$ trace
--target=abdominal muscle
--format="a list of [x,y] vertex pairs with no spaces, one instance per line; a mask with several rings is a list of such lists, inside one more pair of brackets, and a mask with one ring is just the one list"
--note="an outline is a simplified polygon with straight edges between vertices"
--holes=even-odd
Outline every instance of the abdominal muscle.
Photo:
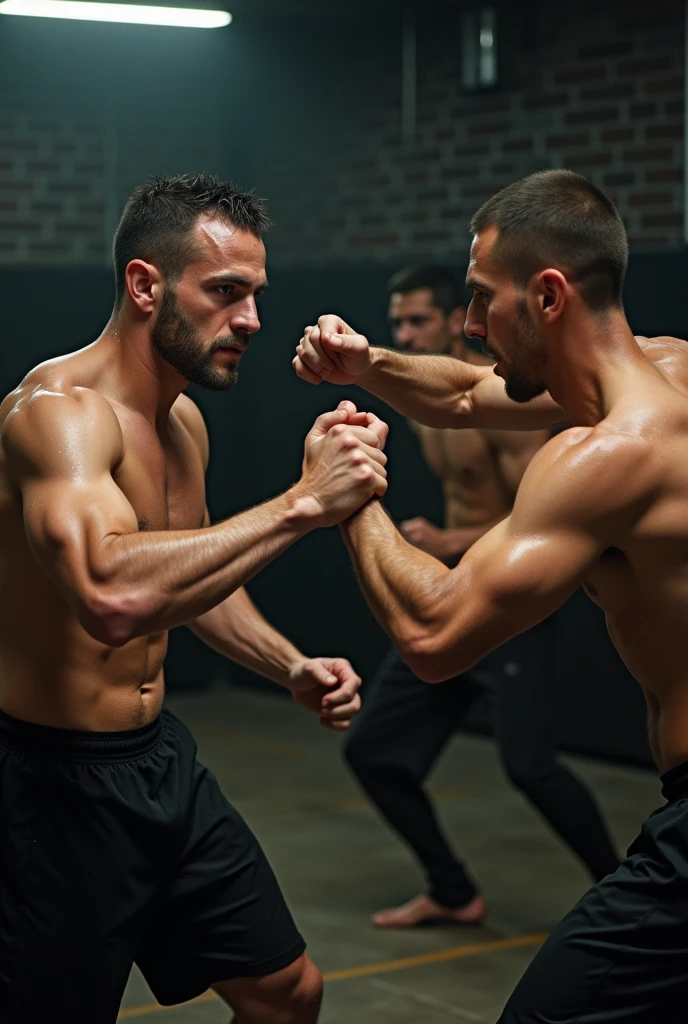
[[118,731],[139,728],[155,720],[161,712],[164,692],[163,662],[167,647],[167,633],[138,638],[120,648],[111,648],[92,639],[74,620],[59,636],[42,635],[34,638],[32,650],[6,636],[1,638],[2,660],[0,667],[0,708],[9,715],[22,720],[63,729],[95,731]]

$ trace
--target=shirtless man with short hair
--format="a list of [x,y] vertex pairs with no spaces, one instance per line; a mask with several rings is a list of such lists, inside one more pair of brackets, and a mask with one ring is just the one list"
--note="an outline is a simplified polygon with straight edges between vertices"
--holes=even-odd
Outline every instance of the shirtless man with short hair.
[[[416,676],[394,647],[384,660],[364,696],[363,708],[347,737],[344,750],[348,762],[373,804],[416,856],[427,878],[427,890],[400,906],[377,911],[371,919],[377,927],[410,927],[439,920],[473,924],[483,919],[487,906],[478,881],[452,850],[424,784],[429,771],[477,699],[488,698],[494,734],[505,773],[586,867],[594,882],[617,868],[619,861],[595,801],[583,782],[557,758],[556,679],[557,615],[552,616],[505,644],[464,675],[431,687]],[[530,460],[552,434],[548,430],[522,431],[482,428],[444,430],[408,421],[418,435],[426,463],[441,480],[445,498],[445,528],[440,529],[420,516],[400,524],[405,539],[453,567],[473,543],[509,514],[521,479]],[[415,354],[451,354],[463,362],[485,369],[493,363],[464,332],[464,290],[455,274],[443,267],[423,266],[401,270],[390,280],[388,318],[395,345]]]
[[37,366],[0,407],[0,775],[0,1014],[5,1024],[114,1024],[132,963],[137,962],[160,1003],[181,1003],[212,987],[234,1009],[236,1024],[312,1024],[318,1017],[322,985],[258,842],[195,756],[195,742],[183,724],[163,708],[163,667],[168,629],[184,622],[216,650],[283,685],[327,727],[344,730],[359,707],[359,679],[345,658],[307,658],[262,618],[241,585],[313,528],[334,524],[386,489],[384,456],[366,415],[350,418],[342,411],[322,415],[306,439],[302,478],[283,495],[211,527],[203,489],[209,442],[201,413],[182,392],[190,381],[221,391],[234,384],[241,355],[260,326],[255,298],[265,286],[264,211],[260,200],[206,175],[153,180],[133,192],[115,237],[116,306],[105,332],[91,346]]
[[[623,224],[611,200],[584,178],[566,170],[535,173],[496,194],[472,219],[473,240],[467,285],[474,291],[465,327],[496,360],[493,372],[466,368],[442,358],[413,359],[381,350],[372,356],[366,341],[337,317],[323,317],[298,346],[295,367],[306,379],[362,384],[416,419],[434,425],[546,426],[554,415],[547,390],[572,426],[542,447],[526,471],[511,515],[477,542],[454,570],[405,542],[376,500],[347,521],[342,528],[371,607],[418,675],[433,683],[470,668],[491,649],[552,613],[581,583],[605,612],[611,639],[647,697],[651,746],[661,774],[666,805],[650,816],[621,866],[586,894],[555,930],[531,964],[499,1019],[507,1024],[684,1024],[688,999],[688,673],[684,664],[688,595],[688,362],[679,342],[637,343],[625,318],[621,297],[629,249]],[[492,372],[505,381],[506,396],[496,403]],[[506,399],[524,403],[522,416]]]

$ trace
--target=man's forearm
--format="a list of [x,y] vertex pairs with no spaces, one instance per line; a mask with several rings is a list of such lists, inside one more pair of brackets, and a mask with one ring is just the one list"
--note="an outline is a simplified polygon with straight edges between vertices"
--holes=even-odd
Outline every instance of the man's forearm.
[[439,597],[450,570],[436,559],[407,542],[398,531],[378,500],[367,504],[361,511],[341,525],[342,534],[352,557],[362,589],[374,613],[404,657],[409,658],[436,626],[441,612]]
[[360,386],[383,400],[405,416],[427,426],[438,428],[455,428],[462,425],[468,426],[469,405],[462,406],[462,395],[470,390],[480,377],[480,369],[449,356],[431,355],[410,355],[375,346],[371,351],[371,368],[356,381]]
[[547,393],[527,403],[516,403],[507,397],[503,380],[493,374],[491,366],[476,366],[448,356],[434,355],[410,355],[383,348],[370,348],[372,366],[356,379],[357,384],[379,397],[408,418],[430,427],[445,429],[480,427],[527,431],[552,427],[563,422],[567,416]]
[[220,604],[188,624],[191,629],[209,646],[224,656],[282,686],[288,686],[291,672],[295,665],[304,660],[305,656],[288,640],[265,620],[242,586]]
[[[109,627],[115,639],[121,629],[122,642],[134,637],[162,631],[197,618],[218,604],[311,529],[312,524],[291,492],[214,526],[196,530],[126,534],[111,538],[98,555],[99,587],[116,610]],[[118,626],[117,611],[121,606],[121,621]]]

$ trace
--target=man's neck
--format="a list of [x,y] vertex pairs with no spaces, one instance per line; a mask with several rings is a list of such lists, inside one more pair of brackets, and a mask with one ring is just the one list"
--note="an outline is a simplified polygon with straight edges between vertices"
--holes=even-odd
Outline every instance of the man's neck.
[[639,368],[647,370],[647,361],[642,354],[621,311],[601,320],[586,318],[585,323],[572,323],[562,330],[551,346],[546,383],[550,395],[567,412],[569,421],[574,426],[593,426],[606,417],[615,403],[627,390],[626,381],[629,374],[635,374]]
[[165,429],[172,406],[188,383],[155,351],[147,325],[130,323],[114,314],[97,343],[106,351],[106,381],[115,398],[123,404],[141,414],[145,419],[154,424],[159,433]]

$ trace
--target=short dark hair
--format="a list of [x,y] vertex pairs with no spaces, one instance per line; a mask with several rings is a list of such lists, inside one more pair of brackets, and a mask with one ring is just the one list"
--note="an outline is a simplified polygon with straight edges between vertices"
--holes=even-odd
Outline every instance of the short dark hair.
[[492,256],[510,270],[516,282],[524,286],[536,271],[549,264],[567,269],[587,305],[596,312],[622,305],[622,293],[628,260],[628,242],[623,222],[612,200],[585,177],[569,170],[547,170],[534,173],[504,188],[485,203],[473,216],[470,226],[472,234],[476,234],[494,225],[499,230]]
[[191,231],[198,217],[205,213],[216,214],[238,228],[247,230],[259,238],[270,225],[262,200],[252,192],[239,191],[234,185],[207,174],[166,177],[152,176],[144,185],[136,187],[126,204],[114,237],[113,250],[116,296],[116,305],[120,304],[125,291],[125,270],[131,259],[140,258],[153,262],[172,283],[180,277],[185,266],[194,258]]
[[388,282],[388,294],[406,294],[421,289],[429,289],[432,294],[433,305],[441,309],[447,316],[456,308],[465,306],[465,289],[458,276],[446,267],[428,266],[407,267],[394,274]]

